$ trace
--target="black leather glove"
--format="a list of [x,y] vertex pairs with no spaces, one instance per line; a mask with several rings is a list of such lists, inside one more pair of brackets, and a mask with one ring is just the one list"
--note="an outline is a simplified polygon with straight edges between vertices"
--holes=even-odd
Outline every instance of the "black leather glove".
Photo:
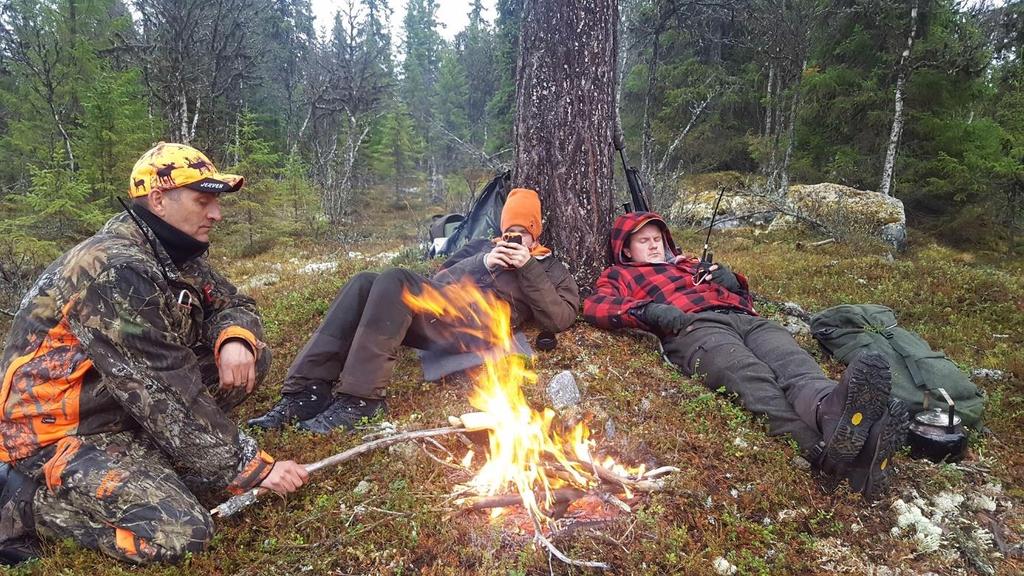
[[676,334],[683,330],[689,323],[688,315],[674,306],[656,303],[648,303],[643,308],[638,315],[639,319],[646,325],[666,334]]
[[[712,264],[704,262],[700,262],[697,266],[697,271],[694,278],[699,279],[710,273],[710,278],[704,280],[705,282],[709,280],[720,285],[730,291],[736,293],[741,293],[743,289],[736,276],[726,265],[719,263]],[[715,270],[709,272],[708,269],[712,266],[716,266]]]

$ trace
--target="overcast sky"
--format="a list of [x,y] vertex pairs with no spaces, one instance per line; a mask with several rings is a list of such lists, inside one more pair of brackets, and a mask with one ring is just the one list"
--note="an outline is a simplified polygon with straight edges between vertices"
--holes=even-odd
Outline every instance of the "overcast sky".
[[[450,40],[467,25],[471,2],[467,0],[439,0],[438,5],[437,20],[444,26],[438,30],[446,39]],[[316,26],[318,31],[329,30],[339,4],[338,0],[311,0],[312,10],[316,19]],[[396,44],[401,41],[402,31],[402,23],[405,13],[406,0],[387,0],[392,10],[391,25],[392,35]],[[496,0],[483,0],[484,12],[484,19],[493,22],[495,15],[494,5]]]

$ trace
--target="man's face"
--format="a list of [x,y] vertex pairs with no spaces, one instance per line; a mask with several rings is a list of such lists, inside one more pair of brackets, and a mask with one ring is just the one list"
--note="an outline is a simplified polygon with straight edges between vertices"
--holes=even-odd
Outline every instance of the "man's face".
[[628,258],[637,263],[646,263],[665,262],[665,251],[662,233],[658,224],[652,222],[645,225],[630,236],[627,245],[623,251]]
[[209,242],[209,234],[214,224],[222,219],[219,196],[215,194],[201,192],[185,188],[180,188],[174,191],[165,192],[154,192],[150,200],[154,213],[160,217],[169,224],[200,242]]
[[525,227],[518,225],[514,225],[503,231],[506,233],[519,233],[522,237],[523,245],[528,249],[532,249],[535,245],[536,241],[531,234],[527,231]]

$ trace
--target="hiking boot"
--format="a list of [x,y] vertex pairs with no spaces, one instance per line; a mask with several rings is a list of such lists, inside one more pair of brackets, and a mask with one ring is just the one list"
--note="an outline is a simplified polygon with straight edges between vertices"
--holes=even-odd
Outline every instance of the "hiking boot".
[[345,394],[340,394],[334,398],[333,403],[315,417],[303,421],[298,424],[299,429],[321,434],[328,434],[333,430],[340,427],[346,430],[351,430],[364,421],[383,413],[387,409],[384,400],[362,398]]
[[0,466],[0,486],[3,490],[0,494],[0,564],[12,566],[21,562],[40,556],[32,507],[34,495],[39,485],[32,479],[3,462]]
[[834,390],[818,404],[817,420],[823,439],[816,449],[816,458],[811,461],[826,470],[851,463],[862,450],[872,426],[884,416],[891,388],[891,375],[888,362],[882,354],[875,352],[863,352],[850,364]]
[[331,391],[331,385],[325,382],[319,382],[308,386],[305,390],[293,393],[283,394],[281,400],[276,404],[265,414],[247,421],[247,425],[264,429],[264,430],[279,429],[285,425],[296,421],[307,420],[314,417],[328,407],[332,400]]
[[897,399],[889,400],[886,413],[880,421],[874,424],[862,450],[846,473],[852,489],[862,494],[866,500],[874,500],[887,491],[895,473],[892,458],[905,443],[909,424],[909,412],[905,403]]

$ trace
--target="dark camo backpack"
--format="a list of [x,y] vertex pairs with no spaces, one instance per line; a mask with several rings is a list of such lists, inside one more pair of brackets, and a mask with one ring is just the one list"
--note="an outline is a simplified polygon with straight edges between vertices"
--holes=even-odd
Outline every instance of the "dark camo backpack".
[[945,402],[937,389],[943,387],[955,402],[957,412],[967,426],[977,427],[982,417],[985,399],[983,392],[941,351],[935,351],[917,334],[899,327],[894,312],[885,306],[870,304],[833,306],[811,317],[811,332],[824,349],[839,361],[847,365],[862,351],[873,350],[883,353],[888,357],[892,374],[892,395],[906,402],[912,413],[923,409],[925,398],[929,407],[946,406]]

